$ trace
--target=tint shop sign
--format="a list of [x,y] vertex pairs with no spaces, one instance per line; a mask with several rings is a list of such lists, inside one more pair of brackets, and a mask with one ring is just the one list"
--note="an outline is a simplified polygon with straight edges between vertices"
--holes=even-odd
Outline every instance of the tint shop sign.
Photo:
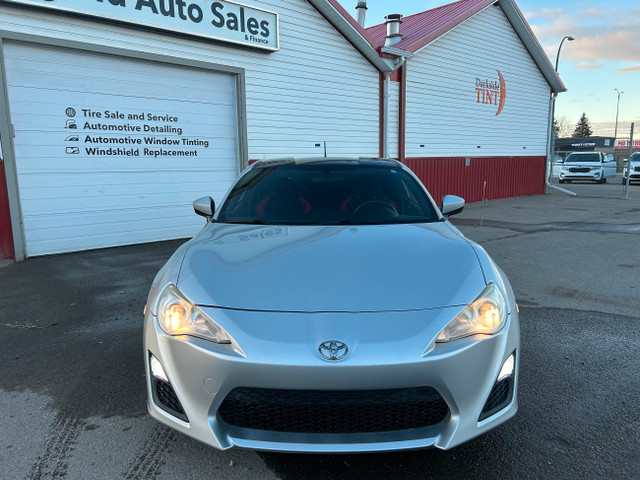
[[278,14],[229,1],[217,0],[0,0],[0,3],[7,3],[41,7],[113,21],[164,30],[180,34],[191,35],[273,51],[279,49],[278,28]]

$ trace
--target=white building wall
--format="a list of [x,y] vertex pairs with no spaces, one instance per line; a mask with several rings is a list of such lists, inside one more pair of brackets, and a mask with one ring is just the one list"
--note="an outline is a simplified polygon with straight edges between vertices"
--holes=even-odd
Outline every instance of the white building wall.
[[390,82],[389,95],[389,128],[388,132],[389,150],[389,158],[399,158],[398,148],[399,134],[399,110],[400,82]]
[[[418,52],[408,63],[407,96],[406,157],[495,156],[537,156],[546,154],[548,115],[550,88],[499,6],[490,6]],[[477,103],[476,79],[498,81],[498,70],[503,74],[506,87],[504,110],[496,116],[498,105]]]
[[[123,27],[94,20],[58,15],[39,10],[0,5],[0,30],[95,45],[121,48],[129,50],[245,68],[249,159],[262,159],[283,156],[306,156],[321,155],[324,149],[314,145],[326,141],[329,155],[378,156],[379,116],[378,72],[310,5],[302,0],[259,1],[250,0],[243,2],[252,6],[276,12],[280,15],[280,52],[268,53],[218,44],[206,41]],[[178,84],[167,88],[179,88]]]

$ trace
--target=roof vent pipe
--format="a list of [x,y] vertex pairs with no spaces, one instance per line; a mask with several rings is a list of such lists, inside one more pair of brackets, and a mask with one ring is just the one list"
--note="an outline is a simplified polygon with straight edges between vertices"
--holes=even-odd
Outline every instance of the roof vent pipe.
[[365,25],[365,20],[367,7],[367,3],[366,0],[359,0],[356,6],[357,16],[357,21],[364,29]]
[[396,44],[402,40],[402,36],[400,32],[400,25],[402,22],[402,14],[390,14],[385,17],[387,29],[387,37],[385,42],[385,46],[392,46]]

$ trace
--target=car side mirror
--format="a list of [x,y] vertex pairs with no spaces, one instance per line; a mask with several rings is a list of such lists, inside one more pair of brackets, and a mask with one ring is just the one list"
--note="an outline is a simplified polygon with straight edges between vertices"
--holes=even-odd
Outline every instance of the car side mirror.
[[465,200],[460,197],[452,195],[445,195],[442,199],[440,210],[445,217],[448,217],[462,212],[465,204]]
[[195,213],[206,218],[209,223],[212,219],[215,211],[215,203],[213,199],[209,196],[205,197],[201,197],[193,202],[193,206]]

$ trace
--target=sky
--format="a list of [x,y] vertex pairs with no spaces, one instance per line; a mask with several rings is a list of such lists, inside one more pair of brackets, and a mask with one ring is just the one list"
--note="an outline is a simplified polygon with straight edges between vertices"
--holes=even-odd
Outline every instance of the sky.
[[[586,113],[593,130],[593,135],[614,136],[618,95],[615,89],[621,90],[618,119],[618,138],[629,138],[630,122],[635,122],[634,139],[640,138],[640,0],[516,0],[517,4],[554,65],[559,43],[565,35],[573,36],[575,41],[565,41],[562,47],[558,71],[568,91],[559,95],[556,104],[556,119],[563,119],[570,127],[569,136],[582,113]],[[409,15],[450,3],[452,0],[368,0],[367,27],[384,22],[384,16],[391,13]],[[348,12],[355,16],[355,6],[358,0],[339,0]]]

